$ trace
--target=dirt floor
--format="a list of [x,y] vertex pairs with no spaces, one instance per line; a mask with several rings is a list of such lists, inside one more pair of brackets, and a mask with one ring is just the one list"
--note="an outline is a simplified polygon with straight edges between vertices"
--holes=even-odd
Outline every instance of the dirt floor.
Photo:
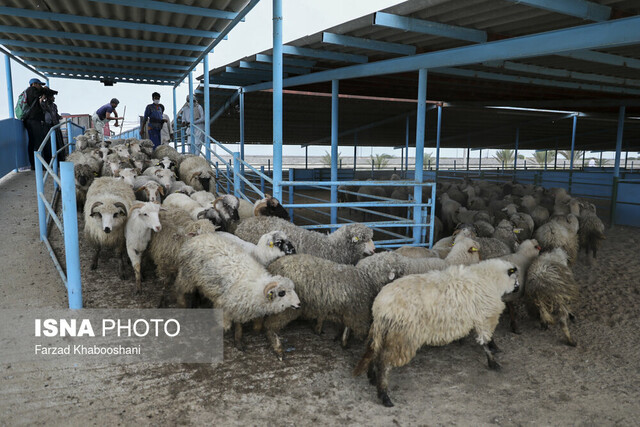
[[[598,261],[590,265],[582,255],[574,270],[582,295],[574,310],[576,322],[570,326],[578,347],[566,346],[558,326],[544,332],[520,309],[522,335],[511,334],[506,319],[502,319],[494,338],[503,351],[497,356],[504,369],[498,373],[487,369],[485,356],[472,337],[444,347],[424,347],[410,364],[391,372],[390,394],[396,407],[383,408],[365,377],[353,378],[351,372],[363,350],[362,342],[355,342],[345,351],[333,339],[336,330],[328,326],[323,336],[315,336],[308,324],[300,322],[282,332],[287,354],[283,363],[276,359],[263,335],[245,334],[246,352],[236,350],[229,335],[225,340],[225,361],[219,365],[155,365],[143,364],[92,368],[46,369],[31,363],[0,364],[0,425],[65,425],[113,424],[134,425],[189,424],[239,425],[542,425],[636,425],[640,414],[640,344],[638,339],[640,298],[640,259],[635,248],[640,247],[640,229],[617,227],[608,231]],[[0,183],[0,235],[2,239],[1,308],[64,307],[66,303],[63,287],[42,243],[37,240],[34,179],[27,172]],[[156,307],[161,294],[151,279],[144,283],[145,291],[141,296],[132,296],[133,282],[116,279],[116,262],[105,255],[97,272],[88,270],[90,252],[84,243],[80,242],[85,305],[89,308],[123,307]],[[61,247],[56,231],[52,235],[55,247]]]

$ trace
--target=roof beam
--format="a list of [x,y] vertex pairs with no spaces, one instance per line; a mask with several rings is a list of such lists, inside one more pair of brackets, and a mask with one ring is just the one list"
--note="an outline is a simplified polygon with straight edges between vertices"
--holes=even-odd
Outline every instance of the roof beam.
[[48,77],[47,76],[30,65],[25,62],[22,58],[17,57],[10,52],[4,47],[0,46],[0,52],[3,53],[16,61],[16,63],[26,68],[34,73],[43,77],[44,78]]
[[620,94],[640,95],[640,89],[632,89],[621,87],[597,85],[593,84],[551,80],[529,77],[518,76],[486,72],[455,68],[440,68],[431,70],[434,73],[453,75],[461,77],[476,78],[509,82],[523,84],[531,84],[545,86],[566,88],[570,89],[587,90],[599,92],[604,92]]
[[[169,34],[185,35],[197,37],[212,38],[218,37],[220,33],[216,32],[169,26],[141,23],[112,19],[98,18],[86,16],[47,12],[36,10],[0,6],[0,15],[14,16],[19,17],[71,23],[96,26],[127,29]],[[106,38],[102,36],[103,40]]]
[[[290,77],[283,82],[285,86],[292,86],[324,82],[336,79],[348,79],[416,71],[421,68],[429,69],[447,67],[453,67],[498,60],[510,60],[538,56],[551,55],[562,52],[586,49],[595,49],[640,43],[640,32],[636,30],[640,25],[640,15],[604,22],[585,25],[491,42],[396,58],[378,61],[374,63],[353,65],[337,69],[322,71],[301,76]],[[271,83],[249,86],[245,91],[253,91],[271,88]]]
[[109,49],[92,48],[67,45],[31,42],[18,40],[4,39],[0,39],[0,44],[7,46],[14,46],[50,50],[56,50],[68,52],[76,52],[89,53],[103,55],[121,56],[138,58],[153,59],[159,59],[167,61],[171,60],[174,61],[189,62],[193,60],[193,57],[177,55],[156,54],[139,52]]
[[563,14],[597,22],[609,20],[611,14],[611,8],[600,4],[584,0],[506,0],[516,3]]
[[187,70],[178,81],[174,87],[177,87],[204,58],[207,55],[219,44],[221,40],[224,40],[229,33],[238,23],[242,21],[247,14],[258,4],[259,0],[250,0],[241,11],[237,13],[236,17],[230,22],[226,26],[217,38],[216,38],[203,49],[199,56],[195,59]]
[[525,64],[508,61],[497,61],[493,62],[484,62],[482,65],[495,68],[501,68],[507,70],[545,75],[549,76],[566,78],[603,83],[611,84],[635,86],[640,86],[640,80],[622,78],[596,74],[550,68],[534,65]]
[[157,69],[180,70],[180,71],[185,69],[189,66],[183,65],[174,65],[161,63],[123,60],[108,60],[104,58],[98,58],[83,56],[40,53],[36,52],[20,51],[13,51],[14,55],[24,58],[50,59],[59,60],[63,60],[94,63],[106,64],[143,67]]
[[120,5],[144,9],[169,12],[174,13],[191,15],[211,18],[233,20],[237,15],[238,13],[221,10],[178,4],[168,3],[159,1],[149,0],[88,0],[90,1],[109,4]]
[[329,51],[293,46],[283,45],[283,54],[301,56],[319,59],[331,60],[335,61],[356,63],[363,64],[368,62],[368,58],[366,56]]
[[[239,67],[243,69],[247,69],[267,71],[271,72],[273,66],[262,63],[256,62],[240,61]],[[286,66],[285,66],[284,65],[283,70],[285,73],[298,74],[307,74],[311,71],[307,68]]]
[[636,69],[640,69],[640,59],[631,58],[605,53],[594,51],[583,50],[557,54],[560,56],[592,62],[624,67]]
[[487,33],[484,31],[445,24],[436,22],[413,18],[382,12],[376,12],[374,15],[374,25],[397,29],[405,31],[438,36],[480,43],[487,42]]
[[[31,28],[8,26],[0,25],[0,33],[23,34],[34,36],[49,37],[67,39],[90,41],[99,43],[104,46],[106,40],[106,36],[61,31],[43,30]],[[184,44],[160,42],[118,37],[112,37],[108,39],[110,45],[118,45],[116,44],[138,46],[155,47],[165,49],[187,50],[194,51],[203,51],[207,47],[196,45]]]
[[[268,79],[272,77],[272,70],[264,70],[250,69],[234,67],[225,67],[225,73],[231,73],[243,75],[253,77],[264,77]],[[283,76],[289,76],[285,73],[283,73]]]
[[379,41],[356,37],[349,36],[326,32],[322,32],[322,42],[325,43],[348,47],[358,48],[363,49],[405,55],[413,55],[416,51],[416,47],[399,43],[394,43]]
[[[113,79],[114,83],[125,83],[142,84],[165,85],[173,85],[174,82],[171,80],[161,80],[149,79],[143,80],[139,77],[113,76],[104,75],[100,75],[93,77],[89,77],[84,74],[80,74],[74,75],[73,73],[69,73],[66,75],[60,75],[53,73],[46,73],[49,78],[62,78],[78,80],[86,80],[97,81],[103,78]],[[96,73],[91,73],[92,76]]]
[[[289,58],[285,57],[283,60],[285,65],[289,65],[306,68],[311,68],[315,66],[316,62],[312,61],[294,58]],[[270,55],[260,54],[256,54],[255,62],[273,63],[273,57]]]
[[152,70],[140,70],[124,68],[102,67],[93,67],[85,65],[56,63],[50,62],[24,61],[31,65],[43,70],[57,70],[60,72],[74,72],[74,70],[81,71],[87,73],[96,73],[100,72],[109,73],[115,73],[116,75],[120,73],[128,73],[134,75],[140,75],[145,76],[175,78],[181,75],[181,73],[150,71]]

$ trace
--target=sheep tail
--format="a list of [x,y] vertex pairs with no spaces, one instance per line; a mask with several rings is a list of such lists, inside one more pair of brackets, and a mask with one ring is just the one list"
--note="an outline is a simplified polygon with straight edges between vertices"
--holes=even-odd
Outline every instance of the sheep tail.
[[374,348],[372,339],[368,339],[367,344],[367,348],[363,356],[354,369],[353,374],[354,376],[358,376],[368,371],[370,365],[372,361],[376,356],[376,352]]

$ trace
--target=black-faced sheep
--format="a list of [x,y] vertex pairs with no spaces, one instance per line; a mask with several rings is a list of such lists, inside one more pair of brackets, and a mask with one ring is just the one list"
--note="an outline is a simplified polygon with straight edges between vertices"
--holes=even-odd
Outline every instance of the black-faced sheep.
[[296,253],[295,247],[283,232],[275,231],[262,235],[257,244],[255,244],[245,241],[230,233],[218,231],[216,235],[225,239],[241,247],[263,265],[267,266],[272,262],[281,257],[287,255],[291,255]]
[[284,232],[293,243],[298,253],[306,253],[344,264],[355,264],[365,256],[373,254],[375,250],[375,246],[372,240],[373,236],[372,230],[361,224],[351,224],[342,226],[333,233],[326,235],[304,229],[294,225],[287,221],[276,217],[265,217],[261,216],[246,219],[240,222],[234,233],[242,239],[256,244],[260,236],[271,231],[279,230]]
[[240,247],[213,233],[195,237],[184,244],[180,252],[180,265],[175,284],[178,306],[187,307],[187,295],[198,291],[213,302],[214,307],[223,309],[223,329],[228,331],[235,322],[235,343],[237,348],[242,349],[242,323],[265,316],[279,313],[289,308],[300,309],[300,302],[292,281],[287,278],[271,274],[257,261]]
[[96,249],[91,266],[92,271],[97,268],[99,255],[102,249],[114,249],[119,260],[119,275],[122,279],[126,278],[124,267],[125,239],[125,225],[129,210],[134,202],[135,198],[132,188],[121,179],[105,177],[106,178],[97,178],[89,188],[84,209],[84,235],[88,242]]
[[549,325],[555,323],[554,314],[558,315],[560,324],[569,345],[576,346],[576,341],[571,337],[568,326],[568,320],[571,315],[571,304],[578,296],[578,288],[568,263],[568,256],[562,249],[557,248],[549,252],[543,253],[530,264],[527,274],[524,293],[529,308],[539,314],[542,328],[547,329]]
[[500,369],[492,353],[498,348],[493,343],[493,333],[498,323],[499,317],[505,306],[501,298],[505,295],[519,290],[515,264],[496,259],[465,267],[452,266],[445,270],[419,275],[410,275],[397,280],[384,287],[375,299],[372,309],[373,321],[369,334],[367,348],[362,358],[354,370],[354,376],[368,371],[371,379],[376,375],[378,396],[385,406],[394,406],[388,394],[389,375],[392,368],[405,365],[414,357],[418,349],[424,345],[442,346],[465,336],[473,329],[477,334],[477,342],[483,347],[490,369]]
[[286,220],[290,219],[288,211],[280,204],[279,200],[275,198],[268,194],[265,194],[265,198],[256,201],[254,205],[254,216],[267,216],[278,217]]

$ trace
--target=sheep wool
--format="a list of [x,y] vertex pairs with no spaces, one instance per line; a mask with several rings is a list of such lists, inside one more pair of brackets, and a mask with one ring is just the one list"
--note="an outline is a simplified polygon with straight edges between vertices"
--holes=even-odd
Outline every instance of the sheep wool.
[[451,266],[445,270],[431,272],[426,274],[405,276],[384,287],[375,299],[372,309],[373,321],[369,334],[367,350],[355,369],[353,374],[358,375],[368,370],[372,377],[371,363],[375,361],[378,394],[385,406],[394,406],[388,395],[388,381],[391,368],[405,365],[414,357],[418,349],[424,345],[442,346],[465,336],[473,329],[477,334],[477,341],[484,349],[490,368],[498,370],[500,366],[494,359],[490,345],[500,314],[504,309],[503,296],[518,290],[518,284],[515,264],[496,259],[469,266]]

